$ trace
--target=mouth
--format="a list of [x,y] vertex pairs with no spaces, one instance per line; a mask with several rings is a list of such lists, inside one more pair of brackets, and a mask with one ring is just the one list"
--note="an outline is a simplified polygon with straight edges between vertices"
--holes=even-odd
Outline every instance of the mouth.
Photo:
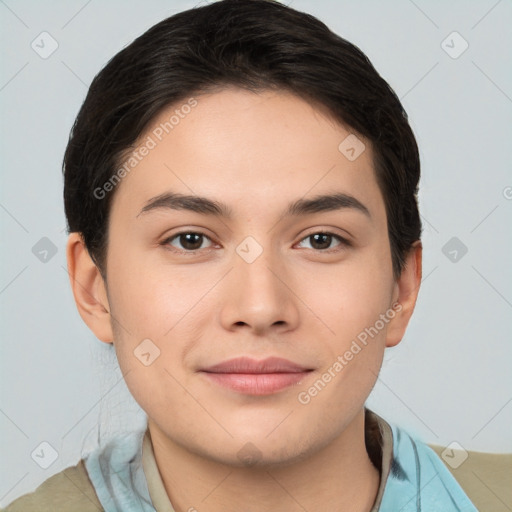
[[210,381],[222,386],[243,394],[254,395],[269,395],[275,393],[291,386],[299,384],[313,369],[304,367],[285,359],[273,357],[260,361],[246,357],[239,357],[200,370]]

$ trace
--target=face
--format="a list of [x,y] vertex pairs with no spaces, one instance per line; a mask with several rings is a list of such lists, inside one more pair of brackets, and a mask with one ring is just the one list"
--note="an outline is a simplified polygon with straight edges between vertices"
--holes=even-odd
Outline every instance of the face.
[[[303,100],[287,92],[249,92],[227,88],[221,92],[196,97],[189,109],[177,104],[161,113],[141,139],[139,144],[148,147],[118,185],[112,204],[107,259],[107,296],[112,319],[113,341],[120,365],[131,393],[148,415],[151,427],[171,442],[210,459],[237,465],[247,456],[274,463],[286,462],[324,447],[342,433],[361,410],[378,375],[389,330],[398,322],[400,306],[393,306],[399,292],[393,274],[384,201],[375,178],[371,145],[360,136],[354,152],[340,144],[352,133]],[[179,195],[196,196],[210,201],[182,200]],[[335,198],[319,200],[324,194]]]

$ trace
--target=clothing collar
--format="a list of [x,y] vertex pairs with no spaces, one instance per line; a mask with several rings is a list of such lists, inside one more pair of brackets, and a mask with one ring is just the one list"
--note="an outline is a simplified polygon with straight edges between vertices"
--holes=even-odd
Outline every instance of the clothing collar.
[[[446,512],[478,512],[475,507],[442,461],[432,449],[393,424],[389,424],[373,412],[365,409],[365,442],[369,458],[380,471],[380,483],[372,512],[418,512],[429,510],[442,510]],[[120,510],[127,512],[175,512],[169,500],[155,460],[149,429],[118,435],[107,444],[97,449],[86,458],[85,463],[91,482],[104,509],[109,511]]]

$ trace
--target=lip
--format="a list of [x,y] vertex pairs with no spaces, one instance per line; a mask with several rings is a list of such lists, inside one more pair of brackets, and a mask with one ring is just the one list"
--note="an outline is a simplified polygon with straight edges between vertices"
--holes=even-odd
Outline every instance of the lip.
[[225,361],[203,369],[201,371],[212,373],[232,373],[255,374],[284,373],[296,373],[303,372],[309,369],[286,359],[275,357],[270,357],[263,360],[258,360],[247,357],[240,357]]
[[247,357],[241,357],[222,362],[200,370],[210,381],[238,392],[251,395],[267,395],[275,393],[300,382],[312,369],[304,367],[286,359],[276,357],[272,357],[261,360],[257,360]]

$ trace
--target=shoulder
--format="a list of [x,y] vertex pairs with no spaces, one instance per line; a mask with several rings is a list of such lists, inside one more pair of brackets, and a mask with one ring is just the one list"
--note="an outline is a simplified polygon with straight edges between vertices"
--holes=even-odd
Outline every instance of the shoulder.
[[428,446],[433,450],[468,496],[479,510],[505,511],[512,509],[512,501],[510,501],[510,485],[509,476],[512,469],[512,454],[500,454],[472,451],[466,451],[462,449],[455,449],[429,444]]
[[420,510],[443,510],[443,512],[477,512],[475,505],[435,452],[418,438],[411,435],[406,431],[392,424],[391,425],[393,432],[393,453],[390,466],[390,470],[383,497],[381,511],[400,510],[408,512]]
[[2,510],[6,512],[96,512],[104,510],[99,501],[88,475],[82,459],[78,464],[67,468],[45,480],[36,490],[18,498]]

